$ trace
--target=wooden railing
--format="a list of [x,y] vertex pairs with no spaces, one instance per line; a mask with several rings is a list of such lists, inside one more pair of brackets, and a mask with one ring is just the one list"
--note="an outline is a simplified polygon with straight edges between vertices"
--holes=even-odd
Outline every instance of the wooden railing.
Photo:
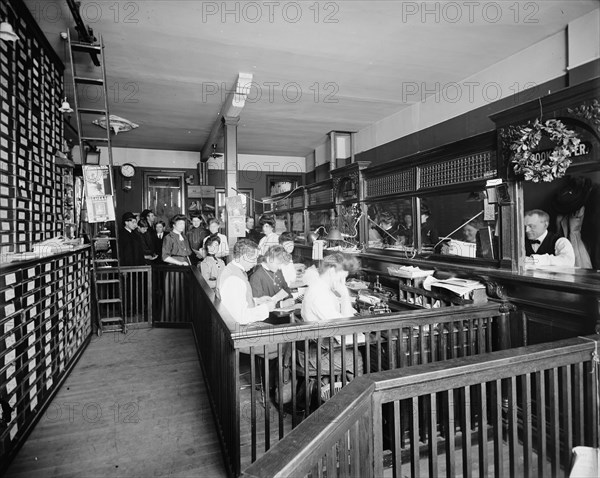
[[[154,310],[153,306],[154,296],[152,266],[121,266],[120,271],[123,278],[122,282],[123,286],[123,311],[125,323],[129,325],[147,325],[152,326],[154,318]],[[111,292],[110,297],[118,297],[118,294]]]
[[166,264],[157,264],[152,266],[152,280],[154,325],[179,326],[187,326],[191,322],[192,302],[192,298],[193,292],[191,288],[194,281],[191,267],[185,267]]
[[[352,378],[368,373],[488,352],[493,349],[500,317],[499,304],[491,303],[477,307],[471,306],[450,307],[443,309],[411,310],[400,313],[346,319],[322,323],[307,323],[266,327],[262,324],[239,326],[219,301],[198,272],[194,271],[197,280],[193,285],[191,311],[194,333],[215,417],[231,474],[239,475],[241,467],[253,462],[276,442],[286,435],[319,406],[326,397],[335,395],[339,387],[345,387]],[[292,400],[285,408],[270,400],[270,391],[287,391]],[[328,385],[316,378],[330,376]],[[327,359],[338,356],[339,365]],[[316,350],[311,358],[303,351]],[[283,378],[289,375],[290,380],[286,385]]]
[[[579,445],[597,447],[599,443],[598,416],[598,363],[593,361],[593,354],[597,349],[598,336],[590,336],[531,346],[377,373],[356,379],[244,471],[243,476],[249,478],[270,477],[337,476],[384,477],[385,463],[382,426],[384,406],[392,406],[398,419],[394,424],[394,437],[390,457],[389,476],[490,476],[568,476],[572,447]],[[409,411],[406,417],[408,427],[403,430],[405,409]]]

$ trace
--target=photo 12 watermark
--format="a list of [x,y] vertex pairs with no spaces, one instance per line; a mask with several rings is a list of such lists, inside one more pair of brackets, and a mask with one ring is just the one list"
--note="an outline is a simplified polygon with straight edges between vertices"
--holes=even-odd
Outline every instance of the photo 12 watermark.
[[49,422],[66,423],[74,423],[80,421],[87,423],[96,423],[105,420],[111,421],[114,423],[139,423],[140,419],[139,412],[140,408],[138,402],[133,402],[120,403],[116,402],[102,405],[100,402],[63,402],[53,401],[48,407],[44,414],[44,420]]
[[506,97],[513,96],[516,103],[538,98],[538,85],[534,82],[526,82],[522,83],[516,82],[506,85],[493,81],[486,82],[472,81],[463,81],[461,82],[402,82],[400,87],[401,101],[406,104],[422,102],[449,103],[456,103],[465,102],[473,104],[492,103]]
[[201,2],[202,15],[201,19],[202,23],[253,23],[298,23],[302,21],[317,23],[339,23],[340,3],[315,1],[311,2],[301,1],[282,2],[278,1],[230,1],[212,2]]
[[536,24],[540,21],[538,17],[540,6],[538,2],[504,1],[496,2],[464,1],[460,2],[452,1],[422,1],[418,2],[402,1],[400,3],[402,23],[444,24],[479,24],[486,23],[493,24],[500,23],[525,24]]
[[[140,2],[107,0],[109,1],[101,1],[79,2],[79,13],[84,23],[93,25],[101,21],[128,24],[136,24],[140,22],[141,15],[140,10]],[[74,24],[74,19],[70,11],[67,7],[67,2],[56,0],[40,0],[40,1],[28,3],[27,5],[37,23],[61,23]]]
[[[304,99],[316,103],[339,103],[338,92],[339,94],[339,85],[335,82],[330,81],[326,82],[314,82],[309,84],[303,85],[295,81],[282,82],[278,81],[265,81],[261,82],[251,81],[245,101],[252,104],[261,102],[264,103],[297,103]],[[234,88],[229,86],[224,82],[202,82],[201,87],[201,102],[205,103],[216,100],[222,104],[229,95],[236,92]]]

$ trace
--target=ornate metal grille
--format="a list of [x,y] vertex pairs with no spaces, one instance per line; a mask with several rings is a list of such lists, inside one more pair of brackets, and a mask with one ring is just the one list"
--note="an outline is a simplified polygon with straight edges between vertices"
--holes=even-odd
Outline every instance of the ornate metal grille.
[[330,189],[316,190],[309,191],[309,205],[314,205],[327,204],[333,202],[333,189],[329,188]]
[[420,168],[420,180],[419,189],[435,187],[468,182],[476,180],[495,177],[497,173],[496,156],[490,152],[484,152],[435,164],[427,165]]
[[366,180],[367,190],[367,197],[381,196],[404,192],[408,192],[416,190],[416,170],[412,167],[411,169],[392,173],[382,177],[370,178]]

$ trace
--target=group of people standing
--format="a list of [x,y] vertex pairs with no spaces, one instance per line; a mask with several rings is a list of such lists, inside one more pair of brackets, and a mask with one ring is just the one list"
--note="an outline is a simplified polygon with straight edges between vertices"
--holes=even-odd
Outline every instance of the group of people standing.
[[121,265],[134,266],[149,264],[163,263],[175,265],[195,265],[207,257],[223,258],[230,254],[226,236],[219,233],[220,223],[219,219],[211,218],[206,225],[201,216],[192,216],[189,221],[190,226],[186,233],[188,218],[182,214],[175,215],[170,222],[170,228],[168,232],[164,221],[156,221],[156,217],[153,211],[146,209],[137,217],[131,212],[124,213],[122,217],[122,228],[119,237],[120,261]]
[[124,213],[122,217],[122,228],[119,235],[119,248],[120,264],[126,266],[133,266],[144,265],[161,258],[163,241],[166,234],[166,224],[162,221],[157,221],[154,212],[146,208],[138,217],[131,212]]

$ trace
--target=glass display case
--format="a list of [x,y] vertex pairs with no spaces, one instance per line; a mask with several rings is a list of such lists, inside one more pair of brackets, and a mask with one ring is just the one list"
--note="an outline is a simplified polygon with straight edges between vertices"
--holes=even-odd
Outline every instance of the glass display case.
[[302,243],[306,242],[305,221],[304,211],[305,201],[305,195],[304,188],[298,188],[290,192],[286,192],[269,197],[264,199],[265,214],[274,214],[275,220],[275,232],[279,234],[286,231],[293,232],[295,242]]
[[363,171],[369,166],[370,162],[358,161],[331,171],[333,186],[333,191],[335,202],[335,217],[331,226],[339,231],[342,239],[339,245],[344,249],[360,247],[365,242],[364,233],[361,229],[361,221],[365,215],[363,202],[364,196],[364,184]]
[[498,171],[495,151],[484,147],[493,147],[493,136],[485,135],[478,138],[465,140],[434,151],[422,153],[366,170],[366,226],[367,248],[371,252],[384,254],[426,258],[434,256],[436,260],[466,261],[489,260],[497,261],[501,259],[500,252],[502,229],[502,208],[497,196]]
[[335,207],[333,189],[333,183],[331,179],[318,182],[306,187],[306,207],[307,227],[306,234],[315,233],[319,239],[324,239],[328,234],[334,225],[336,216],[334,208]]

